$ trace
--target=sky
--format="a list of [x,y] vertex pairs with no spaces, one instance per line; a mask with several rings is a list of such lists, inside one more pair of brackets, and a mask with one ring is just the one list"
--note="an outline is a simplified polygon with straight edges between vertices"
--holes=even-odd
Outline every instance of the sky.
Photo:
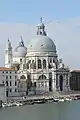
[[0,66],[4,66],[4,52],[5,46],[7,42],[8,37],[9,37],[11,42],[12,42],[13,48],[14,49],[18,44],[20,40],[20,36],[22,35],[26,46],[31,38],[36,34],[36,26],[39,22],[40,17],[43,17],[43,20],[46,26],[46,30],[48,34],[49,37],[53,39],[54,43],[56,44],[58,56],[63,58],[63,62],[67,65],[72,69],[80,69],[80,63],[79,65],[80,59],[80,54],[79,56],[80,46],[80,1],[78,0],[36,0],[0,0],[0,44],[0,57],[1,55],[0,62]]

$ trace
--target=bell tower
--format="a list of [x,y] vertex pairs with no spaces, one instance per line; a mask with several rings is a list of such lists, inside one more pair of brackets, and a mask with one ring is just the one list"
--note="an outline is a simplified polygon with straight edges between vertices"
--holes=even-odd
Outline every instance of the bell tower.
[[5,49],[5,67],[9,68],[11,66],[12,60],[12,50],[11,41],[10,43],[9,39],[8,37],[8,42]]

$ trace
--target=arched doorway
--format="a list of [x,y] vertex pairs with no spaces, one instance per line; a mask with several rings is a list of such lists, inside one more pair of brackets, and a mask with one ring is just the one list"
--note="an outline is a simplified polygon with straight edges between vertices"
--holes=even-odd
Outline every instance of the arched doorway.
[[59,80],[60,87],[60,91],[63,91],[63,77],[64,76],[60,75]]
[[19,78],[21,79],[25,79],[27,78],[23,75]]
[[32,86],[31,75],[27,75],[27,89],[29,89],[29,91]]
[[41,91],[39,92],[44,91],[45,91],[45,81],[47,80],[46,75],[43,74],[39,76],[38,81],[39,79],[38,84],[38,88],[40,89],[37,89]]

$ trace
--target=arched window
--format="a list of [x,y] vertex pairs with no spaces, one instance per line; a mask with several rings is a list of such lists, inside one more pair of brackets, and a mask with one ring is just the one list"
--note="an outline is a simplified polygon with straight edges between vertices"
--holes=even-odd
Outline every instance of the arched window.
[[32,61],[31,65],[31,69],[36,69],[36,63],[33,59]]
[[53,63],[55,63],[55,60],[53,58]]
[[20,62],[22,62],[22,58],[21,57]]
[[36,69],[36,63],[34,63],[36,62],[32,63],[33,69]]
[[32,60],[32,63],[34,63],[34,60]]
[[43,75],[39,76],[40,81],[42,78],[43,80],[47,78],[46,77],[45,75]]
[[29,69],[29,63],[27,63],[27,69]]
[[27,63],[27,69],[29,69],[29,65],[31,62],[31,61],[30,59]]
[[28,63],[31,63],[31,60],[29,60]]
[[6,81],[6,86],[8,86],[8,81]]
[[46,67],[46,60],[43,60],[43,69],[47,68]]
[[50,58],[50,63],[52,63],[52,58]]
[[38,63],[38,69],[41,69],[42,68],[41,64],[41,60],[39,58]]
[[27,78],[23,75],[19,78],[21,79],[25,79]]

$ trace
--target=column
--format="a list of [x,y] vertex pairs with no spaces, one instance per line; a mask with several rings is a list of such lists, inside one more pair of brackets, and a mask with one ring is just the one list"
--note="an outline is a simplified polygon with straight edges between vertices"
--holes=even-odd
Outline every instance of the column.
[[36,57],[36,61],[35,59],[36,63],[36,71],[38,68],[38,64],[37,55]]
[[48,65],[49,61],[49,58],[47,56],[46,65],[47,71],[49,69]]
[[53,91],[56,90],[56,73],[54,71],[52,74],[52,87]]
[[59,77],[60,77],[58,73],[58,82],[57,80],[58,84],[57,87],[59,92],[60,88],[59,80],[60,82]]
[[68,75],[68,91],[70,91],[70,72]]
[[63,84],[64,82],[63,86],[63,90],[66,91],[67,90],[67,86],[66,81],[67,81],[66,74],[64,74],[63,77]]

